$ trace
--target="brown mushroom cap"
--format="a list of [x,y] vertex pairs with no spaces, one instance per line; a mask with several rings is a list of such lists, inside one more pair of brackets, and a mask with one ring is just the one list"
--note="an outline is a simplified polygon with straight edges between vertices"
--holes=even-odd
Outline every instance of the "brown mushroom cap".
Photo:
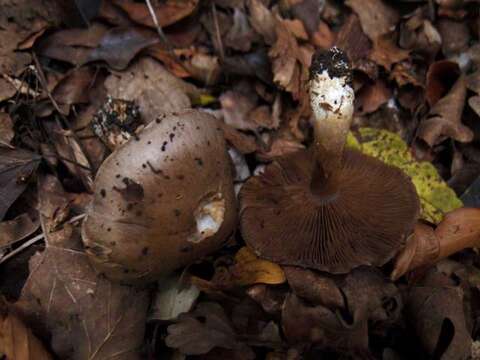
[[336,273],[345,273],[361,265],[384,265],[403,245],[406,237],[413,227],[419,212],[419,203],[416,191],[411,181],[400,169],[389,166],[376,159],[353,150],[345,150],[341,167],[336,176],[322,185],[325,190],[320,196],[312,193],[311,183],[314,163],[316,165],[312,149],[300,151],[279,159],[267,166],[263,174],[251,178],[243,187],[240,193],[241,209],[241,230],[246,243],[260,256],[284,265],[296,265]]
[[[226,150],[224,137],[217,120],[210,115],[199,111],[190,110],[153,121],[135,138],[122,145],[104,161],[96,176],[94,200],[83,225],[82,234],[87,251],[96,269],[113,279],[131,282],[143,282],[156,279],[219,248],[234,230],[236,219],[236,205],[233,187],[231,163]],[[219,229],[212,229],[212,223],[217,224]]]

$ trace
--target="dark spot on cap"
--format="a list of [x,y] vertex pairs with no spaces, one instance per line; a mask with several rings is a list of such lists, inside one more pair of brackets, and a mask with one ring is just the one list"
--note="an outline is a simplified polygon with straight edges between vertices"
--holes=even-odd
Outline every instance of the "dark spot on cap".
[[142,255],[146,256],[148,253],[149,249],[148,247],[144,247],[142,250]]
[[176,217],[179,217],[181,213],[182,212],[178,209],[174,209],[174,213]]
[[148,166],[146,164],[142,164],[142,168],[146,168]]
[[142,211],[139,210],[135,212],[136,217],[137,216],[141,216],[142,215]]
[[199,166],[203,166],[203,160],[200,158],[194,158],[194,159],[197,163]]
[[119,178],[122,176],[120,174],[115,174],[117,175],[114,177]]
[[186,177],[183,175],[179,175],[178,174],[177,179],[182,180]]
[[147,144],[150,145],[151,143],[150,139],[148,142],[147,140]]
[[188,245],[190,244],[186,245],[185,245],[180,248],[180,251],[184,253],[187,252],[191,251],[193,247],[191,246],[193,245]]
[[328,50],[317,50],[313,56],[310,69],[310,79],[321,73],[326,70],[330,77],[346,77],[349,84],[352,80],[352,71],[350,61],[348,57],[345,52],[336,47],[333,47]]
[[128,177],[124,177],[121,181],[125,184],[125,188],[119,188],[115,186],[112,188],[116,191],[119,192],[124,199],[128,202],[134,202],[141,201],[144,197],[144,191],[142,186],[138,183]]
[[115,241],[111,241],[110,244],[111,246],[115,246],[116,244],[116,242]]
[[170,142],[172,142],[174,137],[175,137],[175,134],[173,133],[171,133],[169,134]]
[[157,124],[161,123],[162,119],[158,118],[156,118],[155,121]]
[[106,195],[106,190],[105,189],[101,189],[100,194],[104,199]]
[[130,203],[127,205],[127,210],[129,211],[133,209],[134,204]]
[[108,229],[107,227],[107,232],[111,232],[112,229],[109,227]]

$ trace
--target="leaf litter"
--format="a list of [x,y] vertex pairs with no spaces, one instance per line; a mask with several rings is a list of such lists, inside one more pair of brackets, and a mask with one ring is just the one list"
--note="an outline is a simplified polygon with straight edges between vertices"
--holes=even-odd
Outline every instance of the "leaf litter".
[[[48,1],[8,0],[0,13],[0,292],[0,304],[0,357],[34,359],[125,359],[170,358],[241,359],[359,358],[372,359],[430,358],[450,360],[477,358],[479,338],[478,312],[480,219],[475,189],[480,178],[480,111],[478,10],[474,1],[392,2],[381,0],[349,1],[177,0],[157,1],[109,0],[88,13],[88,1],[76,1],[73,7],[54,7]],[[362,266],[341,275],[274,263],[246,245],[238,221],[226,232],[221,247],[197,257],[194,242],[177,250],[196,260],[155,283],[132,286],[114,281],[95,271],[82,243],[82,223],[95,193],[108,202],[111,189],[131,186],[118,210],[132,212],[128,244],[109,244],[125,250],[131,261],[151,261],[148,245],[135,252],[139,232],[149,232],[137,218],[153,221],[146,205],[167,209],[164,191],[145,193],[154,184],[173,183],[175,206],[186,199],[200,203],[190,217],[174,206],[172,228],[196,229],[223,220],[225,186],[199,199],[189,199],[190,191],[200,183],[206,168],[216,169],[215,178],[230,175],[237,195],[250,179],[290,155],[310,149],[314,140],[308,86],[312,54],[335,45],[346,52],[352,62],[355,105],[348,146],[400,169],[412,180],[421,204],[421,216],[391,260],[384,267]],[[120,166],[110,179],[123,185],[97,189],[95,179],[107,158],[128,143],[137,142],[151,149],[175,148],[163,162],[174,163],[183,156],[192,161],[193,179],[153,166],[144,150],[130,153],[138,164],[138,174],[148,172],[145,184],[124,176]],[[214,168],[215,158],[206,158],[189,145],[205,134],[200,122],[196,133],[184,137],[182,120],[149,144],[143,139],[168,114],[183,114],[193,108],[216,117],[216,130],[225,140],[225,151],[233,158],[229,168]],[[237,220],[242,218],[241,197],[236,199]],[[270,223],[283,215],[272,212]],[[395,200],[395,193],[381,195]]]

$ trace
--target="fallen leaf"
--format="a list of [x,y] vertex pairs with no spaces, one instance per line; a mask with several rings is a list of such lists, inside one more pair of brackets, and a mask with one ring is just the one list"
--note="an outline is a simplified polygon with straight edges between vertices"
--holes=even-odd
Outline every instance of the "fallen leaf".
[[366,58],[370,52],[372,47],[369,39],[365,34],[362,29],[359,18],[355,14],[351,14],[343,24],[337,35],[336,44],[338,47],[345,51],[352,62],[355,69],[358,63]]
[[398,47],[390,35],[386,35],[384,36],[379,36],[373,43],[373,49],[369,56],[369,58],[386,69],[390,70],[393,64],[400,62],[408,58],[410,51],[402,49]]
[[210,55],[209,54],[197,51],[192,52],[194,53],[189,54],[186,58],[182,63],[183,67],[191,74],[191,76],[197,80],[202,81],[205,85],[210,86],[215,84],[219,81],[221,73],[221,68],[218,57]]
[[391,90],[387,85],[385,81],[380,79],[372,83],[364,85],[357,94],[355,100],[355,109],[357,113],[362,114],[367,114],[375,111],[381,106],[387,102],[392,96]]
[[248,0],[248,6],[250,13],[250,17],[249,19],[252,26],[256,32],[263,36],[264,40],[267,45],[272,45],[276,40],[276,23],[274,15],[270,11],[260,0]]
[[241,153],[243,154],[247,154],[255,152],[259,148],[254,137],[246,134],[237,130],[231,126],[228,125],[222,122],[220,125],[224,134],[226,141]]
[[13,139],[15,134],[14,133],[13,124],[12,120],[8,114],[3,112],[0,112],[0,146],[4,146],[7,147],[12,148],[11,143]]
[[253,92],[245,93],[233,90],[229,90],[220,95],[219,100],[222,107],[223,117],[224,122],[228,125],[240,130],[257,130],[257,125],[250,120],[249,113],[256,107],[257,97]]
[[407,318],[414,330],[416,335],[431,358],[442,359],[467,359],[470,354],[470,350],[472,342],[470,332],[467,328],[463,302],[463,294],[460,289],[454,287],[440,286],[431,286],[434,284],[427,284],[422,286],[415,286],[408,291],[406,302],[406,312]]
[[105,80],[105,86],[109,95],[113,98],[124,100],[132,101],[139,107],[141,115],[145,123],[149,123],[164,114],[177,111],[191,107],[191,103],[187,94],[194,94],[198,92],[194,86],[183,81],[177,78],[164,69],[162,65],[151,58],[145,57],[130,66],[127,71],[119,73],[113,73]]
[[285,19],[284,22],[285,25],[291,34],[292,33],[297,39],[302,40],[308,40],[309,37],[302,22],[299,20],[295,19],[291,20],[289,19]]
[[465,77],[461,76],[455,83],[448,94],[436,102],[425,119],[422,120],[418,128],[418,137],[423,140],[431,147],[438,144],[448,138],[461,142],[469,142],[473,140],[473,132],[461,123],[466,95],[466,88]]
[[264,311],[268,314],[273,315],[277,317],[281,315],[282,308],[285,298],[287,295],[287,290],[283,287],[274,287],[263,284],[252,285],[247,291],[247,294],[262,307]]
[[233,24],[229,30],[226,36],[225,41],[225,45],[239,51],[248,52],[251,48],[253,39],[254,41],[255,34],[248,21],[247,15],[243,11],[238,8],[234,8],[233,20]]
[[426,99],[429,105],[431,106],[435,105],[438,101],[447,94],[459,77],[460,71],[458,64],[452,61],[446,60],[441,60],[431,64],[428,69],[426,77]]
[[397,279],[406,273],[420,267],[429,266],[458,252],[464,249],[478,246],[480,243],[480,209],[474,208],[459,208],[447,214],[435,229],[425,224],[417,224],[414,234],[407,242],[406,248],[400,252],[396,259],[394,269],[391,275],[392,279]]
[[251,285],[260,283],[267,284],[280,284],[286,282],[285,274],[280,266],[272,262],[258,258],[249,248],[244,247],[239,250],[235,256],[235,264],[230,269],[233,279],[233,281],[236,285],[241,286]]
[[346,3],[358,16],[360,20],[362,28],[365,33],[373,42],[377,41],[380,37],[393,31],[399,20],[399,15],[396,10],[387,5],[386,3],[381,0],[347,0]]
[[32,220],[27,213],[24,213],[11,220],[0,222],[0,249],[5,247],[10,246],[34,233],[40,226],[38,220]]
[[25,325],[15,313],[13,306],[7,304],[5,300],[1,297],[0,302],[0,355],[4,356],[6,359],[19,360],[51,360],[53,358],[46,350],[42,344]]
[[164,341],[168,347],[179,349],[183,354],[190,355],[197,355],[206,354],[216,347],[231,349],[239,347],[236,338],[235,332],[230,322],[223,309],[219,304],[210,302],[203,302],[198,304],[196,308],[193,312],[181,314],[175,324],[170,325],[167,329],[168,334]]
[[68,115],[71,105],[82,103],[89,103],[89,91],[92,86],[94,81],[95,71],[92,67],[81,67],[71,71],[67,76],[60,80],[54,89],[52,95],[59,105],[66,105],[67,111],[63,115]]
[[[45,251],[36,253],[29,261],[30,274],[22,290],[22,294],[17,306],[26,317],[33,328],[45,329],[42,334],[51,337],[51,347],[60,358],[88,359],[140,359],[139,351],[142,344],[149,297],[146,291],[110,282],[105,278],[97,275],[83,250],[79,226],[64,225],[62,229],[45,233],[46,239]],[[53,192],[40,193],[41,203],[50,202],[49,195],[53,193],[58,199],[53,202],[50,212],[55,208],[57,201],[61,201],[62,190],[55,178],[51,177],[46,186],[58,188]],[[42,221],[48,229],[55,229],[56,216],[50,217],[42,215]],[[68,199],[71,195],[63,191],[63,196]],[[47,208],[45,204],[42,212],[46,213]]]
[[302,22],[309,33],[312,34],[319,30],[319,25],[322,23],[326,25],[321,19],[321,13],[325,6],[325,1],[321,0],[308,0],[298,1],[289,1],[290,5],[290,10],[294,17],[302,21]]
[[6,100],[7,100],[12,97],[16,94],[17,90],[13,84],[6,79],[2,77],[0,77],[0,102]]
[[285,23],[281,18],[276,18],[276,41],[270,49],[269,54],[272,61],[272,69],[274,82],[283,89],[291,93],[294,99],[299,99],[301,95],[303,80],[306,80],[306,66],[301,55],[300,49],[294,36],[288,29]]
[[442,40],[442,48],[443,54],[447,57],[460,53],[464,51],[468,48],[470,39],[470,34],[468,26],[465,22],[456,21],[451,19],[445,18],[441,18],[437,21],[436,25],[441,36]]
[[317,30],[313,33],[312,38],[312,43],[317,47],[327,49],[334,45],[335,41],[335,33],[332,31],[327,23],[323,21],[320,21]]
[[200,294],[200,290],[194,285],[185,281],[180,274],[174,274],[158,282],[158,287],[155,294],[148,319],[150,320],[171,321],[175,320],[180,314],[189,312],[195,304]]
[[59,24],[62,19],[62,8],[47,0],[41,0],[35,3],[34,7],[30,0],[6,0],[2,2],[2,10],[0,14],[0,74],[17,75],[24,70],[31,60],[30,54],[16,50],[21,46],[22,42],[45,27],[49,23],[52,25]]
[[0,220],[3,219],[8,209],[13,203],[23,192],[27,187],[29,178],[36,170],[40,162],[40,157],[33,153],[24,150],[18,149],[13,150],[0,147]]
[[[163,2],[155,2],[153,8],[160,27],[171,25],[188,16],[195,10],[198,4],[198,0],[170,0]],[[154,28],[156,27],[151,15],[146,4],[142,2],[137,2],[130,0],[112,0],[114,4],[126,12],[130,19],[140,24]]]
[[419,196],[422,210],[421,217],[433,223],[439,223],[445,214],[462,206],[462,202],[458,198],[453,190],[449,188],[440,176],[434,166],[429,162],[417,162],[413,157],[405,142],[397,135],[389,131],[370,128],[360,128],[358,132],[360,142],[352,135],[349,136],[348,144],[367,154],[377,158],[390,165],[398,167],[401,169],[411,178]]
[[480,116],[480,71],[477,71],[472,74],[468,75],[466,79],[467,87],[470,91],[471,90],[476,93],[476,95],[469,98],[468,101],[469,106],[473,109],[478,116]]

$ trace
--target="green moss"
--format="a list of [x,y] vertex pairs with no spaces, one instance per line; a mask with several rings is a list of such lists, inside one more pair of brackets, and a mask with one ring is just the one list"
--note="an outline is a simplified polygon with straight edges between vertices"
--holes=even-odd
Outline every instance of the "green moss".
[[388,131],[371,128],[360,128],[355,137],[351,132],[347,140],[347,146],[358,149],[364,153],[377,158],[390,165],[395,166],[401,169],[411,178],[414,185],[420,198],[422,209],[422,218],[438,224],[446,213],[463,205],[461,201],[452,190],[440,176],[434,166],[429,162],[418,162],[412,156],[406,143],[396,134]]

